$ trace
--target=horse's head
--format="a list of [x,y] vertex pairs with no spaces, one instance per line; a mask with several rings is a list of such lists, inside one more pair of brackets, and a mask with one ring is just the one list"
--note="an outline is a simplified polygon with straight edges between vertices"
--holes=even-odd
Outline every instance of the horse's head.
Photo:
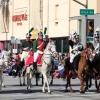
[[3,62],[4,66],[8,67],[7,66],[9,65],[10,53],[11,52],[3,51],[2,50],[3,58]]
[[87,48],[89,48],[93,50],[94,49],[93,44],[89,42],[88,44],[87,42]]
[[94,58],[92,49],[88,48],[86,50],[85,48],[86,55],[87,53],[87,57],[91,62]]
[[48,48],[51,52],[53,57],[56,57],[57,55],[56,46],[55,45],[55,41],[50,41],[52,42],[49,42],[46,48],[47,50]]

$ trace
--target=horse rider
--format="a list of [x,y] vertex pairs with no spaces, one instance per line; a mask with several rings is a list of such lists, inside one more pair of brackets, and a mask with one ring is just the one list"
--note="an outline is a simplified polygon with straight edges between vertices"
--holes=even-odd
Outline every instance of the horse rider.
[[24,58],[25,51],[29,51],[29,49],[31,49],[33,45],[33,44],[30,38],[31,38],[32,35],[29,33],[27,33],[26,36],[26,40],[22,42],[22,46],[21,44],[22,51],[21,62],[23,62],[23,58]]
[[[71,46],[72,50],[70,56],[70,63],[72,64],[73,68],[73,74],[76,75],[75,71],[76,73],[77,71],[79,59],[79,55],[83,49],[83,45],[79,42],[79,34],[78,36],[75,30],[72,30],[71,33],[69,40],[69,45]],[[77,57],[74,62],[74,59],[77,55]]]
[[99,41],[100,36],[100,32],[98,31],[97,30],[94,34],[94,40],[93,44],[94,50],[94,57],[96,53],[97,55],[100,51],[100,39]]
[[43,34],[44,33],[40,32],[38,34],[38,39],[33,42],[33,46],[34,56],[33,68],[34,67],[36,73],[37,67],[37,61],[39,54],[43,54],[43,53],[45,46],[45,42],[43,40]]

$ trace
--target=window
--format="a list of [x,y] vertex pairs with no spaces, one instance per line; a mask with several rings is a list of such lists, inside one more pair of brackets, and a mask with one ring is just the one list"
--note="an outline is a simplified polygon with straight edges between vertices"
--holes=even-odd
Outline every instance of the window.
[[58,11],[59,5],[55,5],[55,20],[58,20]]

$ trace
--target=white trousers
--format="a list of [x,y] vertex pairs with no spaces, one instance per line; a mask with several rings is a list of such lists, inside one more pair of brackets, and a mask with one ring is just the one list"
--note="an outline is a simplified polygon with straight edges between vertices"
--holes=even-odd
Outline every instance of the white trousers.
[[70,63],[74,63],[73,62],[75,55],[74,54],[70,54]]
[[38,58],[39,54],[40,53],[35,52],[34,55],[34,62],[36,62]]
[[24,59],[25,53],[29,51],[23,51],[21,57],[21,61],[20,59],[21,63]]

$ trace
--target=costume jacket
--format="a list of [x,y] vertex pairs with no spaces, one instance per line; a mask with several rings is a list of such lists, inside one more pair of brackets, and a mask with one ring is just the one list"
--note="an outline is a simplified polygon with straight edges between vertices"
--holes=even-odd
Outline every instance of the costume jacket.
[[34,41],[33,44],[33,51],[36,52],[38,51],[36,50],[39,50],[43,52],[45,47],[45,42],[43,40],[39,39],[38,39]]

